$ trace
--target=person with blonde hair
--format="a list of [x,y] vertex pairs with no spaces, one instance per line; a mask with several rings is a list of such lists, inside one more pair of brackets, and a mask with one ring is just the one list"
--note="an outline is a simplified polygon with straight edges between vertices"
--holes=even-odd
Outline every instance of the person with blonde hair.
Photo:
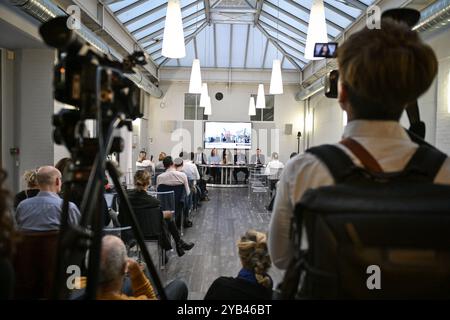
[[28,170],[24,172],[23,178],[27,185],[26,189],[22,191],[15,195],[14,202],[14,209],[16,209],[20,202],[21,202],[26,199],[34,197],[39,193],[39,186],[37,180],[37,171],[38,169],[34,170]]
[[272,264],[267,245],[267,237],[265,233],[260,232],[253,230],[248,230],[237,243],[238,252],[242,267],[236,278],[230,277],[219,277],[212,283],[205,296],[204,300],[268,300],[272,299],[272,293],[273,282],[271,278],[267,273]]

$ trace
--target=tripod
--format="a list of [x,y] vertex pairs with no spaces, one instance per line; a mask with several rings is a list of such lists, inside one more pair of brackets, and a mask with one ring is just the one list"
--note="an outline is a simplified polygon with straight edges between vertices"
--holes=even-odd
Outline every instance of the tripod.
[[[69,148],[74,163],[67,172],[69,185],[64,189],[64,199],[61,217],[61,228],[58,249],[57,262],[53,295],[54,299],[63,299],[68,297],[68,290],[65,279],[67,268],[72,265],[79,265],[88,250],[89,256],[87,274],[87,286],[84,298],[88,300],[95,299],[96,295],[99,275],[100,257],[103,228],[104,191],[105,172],[107,171],[118,194],[119,201],[124,204],[124,210],[120,214],[128,215],[134,235],[139,246],[159,298],[163,300],[167,299],[160,279],[144,241],[144,237],[133,210],[119,179],[119,175],[113,163],[106,160],[106,156],[112,152],[120,152],[123,144],[122,138],[114,137],[114,130],[126,125],[131,132],[131,120],[125,120],[121,114],[103,118],[104,109],[98,97],[97,100],[97,139],[88,139],[82,138],[80,132],[74,134],[78,139],[75,147]],[[85,187],[80,208],[81,217],[79,225],[68,225],[69,201],[73,188],[77,187]],[[77,124],[73,126],[77,130],[83,130],[83,121],[75,119]],[[87,155],[92,154],[94,150],[97,150],[95,158],[91,161]],[[99,81],[102,67],[98,67],[97,76]],[[99,82],[97,88],[101,87]]]

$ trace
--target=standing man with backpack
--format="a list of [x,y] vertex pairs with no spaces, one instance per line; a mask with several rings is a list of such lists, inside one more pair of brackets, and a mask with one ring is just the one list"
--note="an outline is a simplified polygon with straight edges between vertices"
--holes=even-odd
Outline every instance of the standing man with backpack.
[[[357,248],[349,254],[368,253],[364,257],[376,260],[373,255],[364,251],[368,240],[376,248],[382,238],[386,247],[399,245],[394,238],[389,238],[390,228],[414,235],[414,231],[409,229],[408,223],[418,221],[417,226],[424,215],[409,219],[401,220],[408,213],[414,214],[417,208],[411,201],[421,197],[420,193],[416,196],[410,186],[418,188],[425,186],[425,190],[434,190],[432,184],[450,185],[450,160],[437,150],[415,139],[398,123],[406,105],[417,99],[429,88],[437,73],[438,63],[433,50],[421,41],[418,34],[405,24],[389,19],[382,19],[380,29],[364,29],[351,35],[338,49],[337,58],[339,68],[338,99],[341,108],[347,113],[348,121],[340,143],[312,148],[290,160],[283,171],[278,188],[269,230],[269,251],[275,266],[292,271],[293,260],[307,274],[323,275],[321,281],[307,282],[315,297],[339,297],[344,296],[361,297],[362,288],[357,294],[346,287],[357,275],[347,274],[350,278],[343,279],[343,275],[334,273],[355,271],[349,266],[342,248]],[[403,214],[396,225],[378,209],[389,203],[386,212],[397,210]],[[328,283],[320,293],[316,289],[325,283],[326,275],[331,275],[341,281],[336,287]],[[430,207],[430,212],[444,212],[441,205],[450,205],[445,199]],[[338,224],[337,220],[327,220],[335,214],[349,213]],[[372,212],[372,220],[366,229],[357,229],[364,224]],[[352,220],[360,210],[360,224]],[[319,238],[320,232],[326,229],[330,232]],[[436,190],[438,199],[445,189]],[[293,232],[299,239],[295,243],[292,237]],[[300,247],[307,251],[308,255],[302,255]],[[424,241],[428,235],[418,234]],[[291,231],[292,221],[298,224]],[[347,194],[350,189],[360,193]],[[297,281],[300,277],[297,273],[293,278]],[[408,236],[397,234],[408,241]],[[347,247],[340,244],[349,240]],[[387,198],[397,193],[398,197]],[[366,230],[377,230],[371,234]],[[366,286],[365,279],[360,286]],[[324,217],[319,222],[317,216]],[[409,190],[411,199],[407,199]],[[321,253],[326,258],[320,259]],[[372,192],[370,197],[367,190]]]

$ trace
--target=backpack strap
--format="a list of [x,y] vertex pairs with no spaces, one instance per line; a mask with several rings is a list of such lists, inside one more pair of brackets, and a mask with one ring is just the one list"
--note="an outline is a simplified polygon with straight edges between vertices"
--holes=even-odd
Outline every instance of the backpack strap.
[[437,149],[433,147],[429,147],[426,145],[420,145],[406,166],[404,170],[406,172],[419,172],[427,181],[432,183],[447,157],[447,155]]
[[311,148],[305,151],[317,157],[328,169],[334,180],[336,184],[344,181],[349,174],[351,174],[355,166],[353,162],[349,156],[342,150],[337,146],[326,144],[328,145],[322,145]]
[[346,138],[339,143],[348,148],[360,161],[363,165],[368,171],[382,174],[383,170],[376,159],[359,143],[355,140],[351,138]]

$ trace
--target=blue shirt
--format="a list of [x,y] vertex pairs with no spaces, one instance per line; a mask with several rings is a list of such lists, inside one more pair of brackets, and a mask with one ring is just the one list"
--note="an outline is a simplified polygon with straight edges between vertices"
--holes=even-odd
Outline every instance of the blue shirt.
[[[56,193],[40,191],[36,197],[27,199],[21,202],[17,208],[16,213],[16,221],[20,229],[27,231],[46,231],[59,230],[60,228],[62,208],[63,200]],[[81,215],[77,207],[74,203],[70,202],[69,205],[69,212],[68,216],[70,224],[78,224]]]

